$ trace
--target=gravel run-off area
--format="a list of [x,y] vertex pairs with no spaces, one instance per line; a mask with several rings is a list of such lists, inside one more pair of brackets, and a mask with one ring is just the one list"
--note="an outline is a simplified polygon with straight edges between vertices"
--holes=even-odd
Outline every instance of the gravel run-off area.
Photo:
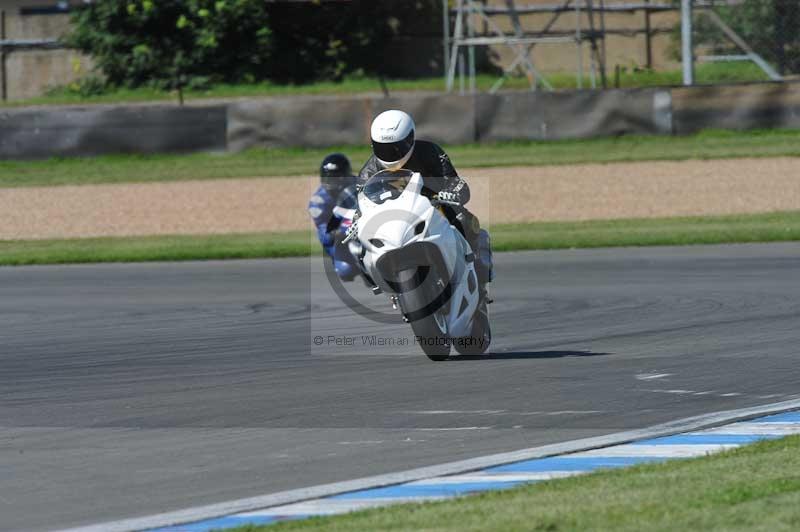
[[[751,159],[599,164],[562,166],[461,169],[473,192],[468,207],[480,217],[482,225],[514,222],[553,221],[710,215],[800,210],[800,159],[794,158]],[[253,178],[156,183],[43,187],[0,188],[0,240],[179,234],[217,234],[311,229],[307,208],[308,198],[318,183],[317,177]]]

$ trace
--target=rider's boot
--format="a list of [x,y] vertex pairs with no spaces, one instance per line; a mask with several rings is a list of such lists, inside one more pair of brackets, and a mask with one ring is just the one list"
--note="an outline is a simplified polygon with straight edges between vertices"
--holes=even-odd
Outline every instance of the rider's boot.
[[477,233],[472,246],[475,251],[475,265],[479,288],[480,298],[480,303],[482,310],[486,311],[485,306],[494,301],[489,297],[486,285],[493,280],[494,276],[491,245],[491,240],[488,232],[484,229],[480,229]]
[[467,240],[475,256],[475,269],[478,281],[480,299],[479,306],[486,313],[486,305],[492,302],[485,285],[492,281],[494,277],[490,234],[486,230],[481,228],[478,218],[471,213],[465,208],[461,207],[453,218],[457,227]]

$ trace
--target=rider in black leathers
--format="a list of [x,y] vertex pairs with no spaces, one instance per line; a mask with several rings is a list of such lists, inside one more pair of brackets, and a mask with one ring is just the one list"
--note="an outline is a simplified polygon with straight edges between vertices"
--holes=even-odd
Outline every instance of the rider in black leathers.
[[[419,172],[425,180],[425,187],[422,192],[431,197],[437,195],[455,200],[459,205],[442,205],[448,219],[465,237],[476,254],[476,271],[481,288],[485,295],[485,284],[493,279],[491,246],[488,232],[480,228],[479,219],[463,206],[470,200],[470,190],[468,184],[458,175],[447,154],[435,143],[412,139],[412,151],[410,157],[401,165],[403,169]],[[383,164],[374,153],[367,161],[359,173],[358,182],[361,186],[373,175],[387,167]],[[373,150],[376,143],[373,139]]]

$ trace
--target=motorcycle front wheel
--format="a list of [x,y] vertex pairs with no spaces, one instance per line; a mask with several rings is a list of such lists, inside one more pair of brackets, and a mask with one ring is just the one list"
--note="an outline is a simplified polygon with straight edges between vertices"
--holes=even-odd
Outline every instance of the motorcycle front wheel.
[[469,337],[455,339],[454,344],[456,351],[463,355],[482,355],[487,351],[492,339],[488,315],[480,309],[476,314],[474,318],[471,332]]
[[[400,288],[399,300],[404,315],[410,322],[411,328],[422,351],[433,361],[444,361],[449,357],[451,346],[446,315],[442,312],[443,304],[436,304],[445,294],[440,294],[436,297],[432,297],[442,282],[431,283],[429,279],[437,279],[429,272],[423,273],[419,268],[412,273],[411,280],[407,281]],[[408,285],[412,289],[406,289]]]
[[447,326],[446,317],[439,312],[434,312],[432,314],[411,322],[412,329],[423,352],[433,361],[444,361],[449,357],[451,346],[450,340],[447,331]]

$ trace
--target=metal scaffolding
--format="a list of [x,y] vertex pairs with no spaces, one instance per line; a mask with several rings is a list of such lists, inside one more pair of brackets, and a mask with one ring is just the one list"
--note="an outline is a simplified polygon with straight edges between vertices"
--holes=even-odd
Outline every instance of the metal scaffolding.
[[[692,35],[693,31],[693,7],[704,7],[703,13],[713,25],[717,27],[730,42],[743,52],[742,54],[712,55],[702,55],[696,58],[701,61],[750,61],[756,64],[772,81],[782,81],[783,77],[712,9],[717,5],[697,2],[690,0],[682,0],[682,47],[683,83],[688,86],[694,84],[694,63],[695,59]],[[723,5],[736,5],[741,2],[731,2]]]
[[[490,93],[495,93],[516,69],[520,68],[528,79],[532,91],[541,88],[552,90],[552,85],[536,66],[530,54],[536,45],[567,44],[574,45],[576,50],[576,71],[578,88],[583,88],[584,64],[583,43],[588,42],[590,46],[590,87],[596,88],[598,76],[602,85],[606,87],[605,70],[605,22],[604,15],[605,11],[633,10],[632,6],[605,6],[605,0],[565,0],[558,6],[517,6],[514,0],[505,0],[505,6],[487,6],[484,0],[458,0],[454,8],[449,10],[448,1],[444,0],[445,70],[447,91],[453,91],[457,75],[461,92],[476,91],[476,47],[498,45],[507,46],[513,53],[513,60],[504,68],[501,76],[490,89]],[[550,17],[539,29],[523,28],[520,14],[549,13]],[[552,28],[561,17],[574,14],[574,32],[552,32]],[[512,32],[504,31],[494,18],[502,16],[508,17]],[[455,18],[453,36],[450,36],[451,16]],[[583,28],[583,19],[588,20],[588,28]],[[480,32],[477,26],[480,22],[484,26]]]
[[7,61],[10,53],[14,51],[60,49],[65,47],[60,41],[54,39],[7,39],[6,11],[0,8],[0,101],[7,101],[8,97],[8,82]]
[[[682,0],[678,3],[667,0],[647,0],[620,2],[606,4],[606,0],[563,0],[557,4],[545,5],[537,4],[519,5],[513,0],[504,0],[504,5],[487,5],[487,0],[456,0],[452,9],[448,0],[443,0],[443,19],[446,90],[453,91],[458,77],[460,92],[476,92],[476,47],[506,46],[513,52],[513,59],[503,70],[502,74],[489,91],[494,94],[515,70],[520,69],[529,81],[531,90],[542,88],[552,91],[552,86],[531,57],[532,50],[538,45],[567,44],[575,47],[575,67],[577,87],[583,89],[585,70],[584,46],[588,44],[589,62],[588,66],[589,84],[591,88],[608,86],[606,67],[606,35],[627,35],[644,33],[648,68],[652,63],[651,35],[656,31],[651,28],[650,17],[652,13],[682,10],[684,84],[694,84],[694,54],[691,40],[693,8],[701,10],[743,54],[700,56],[700,61],[728,61],[743,60],[754,61],[772,80],[782,80],[781,76],[713,11],[713,7],[742,5],[742,0]],[[644,29],[632,31],[605,28],[605,13],[630,13],[638,11],[644,12]],[[538,28],[523,27],[520,15],[551,14]],[[575,30],[553,30],[554,25],[563,17],[569,17]],[[507,16],[511,30],[504,30],[494,19]]]

